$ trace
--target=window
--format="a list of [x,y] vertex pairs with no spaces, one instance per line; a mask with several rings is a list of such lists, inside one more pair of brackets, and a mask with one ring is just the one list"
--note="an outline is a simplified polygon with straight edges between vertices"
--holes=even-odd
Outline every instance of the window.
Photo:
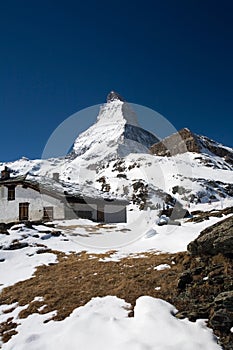
[[19,203],[19,220],[22,221],[28,220],[29,216],[29,203]]
[[9,186],[8,189],[8,201],[15,200],[15,186]]
[[43,220],[52,220],[53,218],[53,207],[44,207],[43,210]]

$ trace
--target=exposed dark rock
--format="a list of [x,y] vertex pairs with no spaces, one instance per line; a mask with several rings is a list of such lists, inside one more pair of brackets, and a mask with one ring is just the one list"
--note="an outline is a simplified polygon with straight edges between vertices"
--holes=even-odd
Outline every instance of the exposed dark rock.
[[138,205],[140,210],[146,209],[145,208],[146,203],[148,196],[148,184],[146,184],[141,180],[139,180],[132,183],[133,191],[132,200],[133,204],[137,204]]
[[[193,321],[199,318],[205,318],[209,320],[208,325],[213,329],[214,333],[219,339],[219,343],[224,350],[233,350],[233,333],[230,331],[233,326],[233,282],[232,278],[233,274],[232,255],[233,216],[230,217],[202,231],[198,238],[189,244],[188,249],[191,254],[187,260],[187,256],[182,262],[185,271],[177,278],[177,293],[176,300],[172,300],[179,310],[177,317],[181,318],[187,317]],[[224,209],[227,213],[231,213],[231,208]],[[192,214],[201,215],[200,211]]]
[[161,210],[158,216],[165,215],[171,219],[172,220],[180,219],[182,218],[186,218],[190,216],[190,215],[189,211],[180,206],[175,205],[174,207],[166,209]]
[[103,176],[101,177],[95,181],[102,183],[101,187],[101,191],[105,192],[109,192],[111,188],[110,185],[111,184],[106,183],[106,178]]
[[185,271],[185,273],[184,271],[180,277],[179,277],[177,286],[179,290],[180,289],[184,289],[186,286],[186,285],[191,283],[193,279],[190,271]]
[[229,207],[221,210],[214,210],[203,212],[199,210],[195,211],[192,211],[191,213],[192,217],[186,222],[194,222],[196,223],[201,222],[205,220],[207,220],[211,217],[223,217],[223,215],[228,215],[232,213],[233,213],[233,207]]
[[228,292],[223,292],[218,295],[215,299],[214,301],[215,305],[215,309],[222,308],[224,308],[231,312],[233,312],[233,291],[226,291]]
[[5,225],[6,224],[2,224],[1,222],[0,227],[0,234],[2,234],[9,235],[9,234]]
[[177,185],[172,188],[172,193],[174,194],[178,193],[180,195],[187,193],[191,192],[189,191],[191,190],[186,190],[183,186],[179,186]]
[[25,242],[21,242],[17,240],[15,241],[14,241],[8,246],[3,248],[3,250],[15,250],[24,248],[29,246],[29,244]]
[[[233,150],[227,148],[204,136],[200,136],[193,133],[188,129],[184,128],[178,132],[166,138],[161,141],[154,144],[150,149],[152,153],[161,156],[170,156],[187,152],[206,153],[207,150],[217,156],[222,157],[228,164],[233,165]],[[200,156],[200,161],[206,162],[206,166],[215,166],[211,161],[208,165],[208,159],[202,159]]]
[[222,284],[224,281],[224,275],[218,275],[214,276],[208,280],[209,285],[215,285]]
[[51,229],[47,228],[49,229],[38,230],[39,233],[46,234],[50,234],[51,233]]
[[58,237],[62,234],[61,231],[51,231],[51,236],[56,237]]
[[4,223],[0,223],[0,233],[8,235],[9,234],[7,230],[11,228],[13,225],[18,224],[19,223],[13,222],[11,223],[7,223],[9,224]]
[[233,285],[232,276],[233,274],[232,259],[219,253],[218,255],[203,255],[193,257],[189,255],[189,259],[185,258],[181,262],[185,270],[177,279],[177,295],[172,301],[179,311],[176,317],[181,318],[189,318],[189,320],[194,321],[200,318],[204,318],[209,320],[208,324],[213,330],[215,335],[219,337],[219,344],[226,350],[233,350],[233,334],[229,331],[233,325]]
[[210,326],[217,330],[220,330],[225,332],[230,331],[230,330],[233,325],[233,313],[225,309],[219,309],[215,311],[214,311],[209,321]]
[[111,91],[107,96],[107,102],[109,102],[117,100],[124,102],[125,101],[121,95],[114,91]]
[[125,174],[123,174],[119,173],[118,175],[117,173],[117,178],[122,178],[127,179],[127,175]]
[[49,253],[51,252],[51,249],[47,248],[40,248],[42,249],[38,249],[36,252],[36,254],[40,254]]
[[203,230],[197,239],[196,239],[189,244],[187,248],[189,252],[193,255],[204,255],[202,254],[215,255],[221,253],[225,255],[232,255],[233,251],[233,216],[219,222],[214,225]]
[[152,153],[161,156],[170,156],[178,154],[187,152],[187,151],[191,152],[195,152],[199,153],[201,149],[199,144],[195,136],[189,129],[185,128],[172,135],[153,145],[150,149]]
[[124,172],[126,169],[125,161],[121,159],[117,161],[113,164],[113,171]]

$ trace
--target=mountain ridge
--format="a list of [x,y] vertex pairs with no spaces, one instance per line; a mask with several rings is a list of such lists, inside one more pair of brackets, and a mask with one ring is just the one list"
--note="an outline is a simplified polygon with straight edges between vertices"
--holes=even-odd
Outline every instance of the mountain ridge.
[[28,173],[32,176],[53,178],[53,173],[58,173],[61,180],[70,186],[78,184],[88,188],[92,186],[103,193],[107,191],[112,195],[120,197],[126,197],[139,208],[156,207],[161,204],[166,196],[170,196],[184,205],[197,201],[221,200],[233,195],[233,180],[232,174],[233,150],[203,136],[196,135],[187,128],[183,129],[176,133],[162,140],[158,140],[153,134],[139,126],[136,115],[131,106],[119,94],[112,91],[107,98],[107,102],[101,107],[95,123],[77,137],[72,152],[62,158],[56,158],[44,160],[33,160],[23,159],[9,163],[2,163],[0,167],[9,166],[15,175],[22,175]]
[[176,133],[165,138],[159,142],[153,145],[150,149],[152,153],[162,156],[168,156],[185,153],[185,152],[206,153],[210,152],[216,156],[223,157],[229,164],[233,165],[233,149],[225,146],[211,139],[206,136],[198,135],[194,133],[188,128],[183,128]]

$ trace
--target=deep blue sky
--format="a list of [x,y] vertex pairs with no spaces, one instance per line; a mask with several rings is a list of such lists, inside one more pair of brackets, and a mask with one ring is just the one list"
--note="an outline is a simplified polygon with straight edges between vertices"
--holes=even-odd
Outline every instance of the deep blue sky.
[[[0,2],[0,114],[1,118],[0,161],[12,160],[25,156],[31,158],[39,158],[46,142],[52,131],[65,119],[75,112],[92,105],[104,102],[107,94],[110,90],[116,90],[130,102],[141,104],[156,110],[164,116],[178,129],[186,126],[197,133],[206,135],[229,146],[233,146],[232,140],[233,117],[233,2],[229,0],[182,0],[126,1],[50,0],[9,0]],[[84,122],[80,120],[81,128]]]

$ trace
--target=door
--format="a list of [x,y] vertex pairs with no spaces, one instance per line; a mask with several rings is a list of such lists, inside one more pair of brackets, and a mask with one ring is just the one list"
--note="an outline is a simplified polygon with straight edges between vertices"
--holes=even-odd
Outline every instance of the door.
[[98,207],[97,212],[97,222],[104,222],[104,206],[100,206],[102,207]]
[[29,203],[19,203],[19,221],[27,221],[29,218]]
[[46,221],[52,220],[54,216],[53,213],[53,207],[44,207],[43,210],[43,220],[48,220]]

